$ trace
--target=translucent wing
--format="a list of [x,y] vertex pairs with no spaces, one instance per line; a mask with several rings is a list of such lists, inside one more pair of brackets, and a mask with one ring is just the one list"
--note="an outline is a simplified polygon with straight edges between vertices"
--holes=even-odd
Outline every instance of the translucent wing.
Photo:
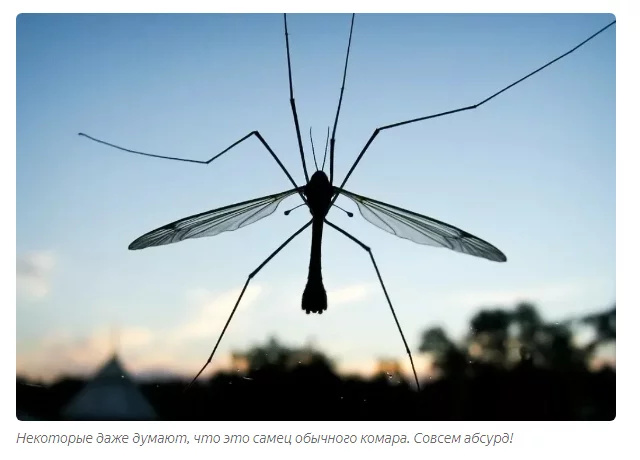
[[465,231],[426,216],[350,192],[343,189],[340,193],[348,197],[356,203],[363,217],[372,224],[401,238],[408,239],[416,243],[439,247],[444,247],[459,252],[499,262],[506,262],[506,256],[497,248],[485,241]]
[[133,241],[129,246],[129,250],[134,250],[174,243],[188,239],[213,236],[226,231],[232,231],[253,223],[272,214],[284,199],[298,192],[298,189],[292,189],[287,191],[227,206],[188,217],[179,220],[147,233]]

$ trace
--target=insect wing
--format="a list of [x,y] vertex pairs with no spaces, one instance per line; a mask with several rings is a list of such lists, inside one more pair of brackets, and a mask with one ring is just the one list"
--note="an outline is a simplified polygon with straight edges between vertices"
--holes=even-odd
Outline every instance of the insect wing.
[[292,189],[287,191],[227,206],[181,219],[149,232],[138,238],[129,245],[129,249],[134,250],[170,244],[189,239],[213,236],[226,231],[233,231],[251,224],[272,214],[284,199],[298,192],[298,189]]
[[401,238],[408,239],[416,243],[438,247],[444,247],[458,252],[499,262],[506,262],[506,256],[498,249],[489,243],[465,231],[435,219],[401,208],[353,193],[343,189],[340,193],[346,196],[355,202],[364,218],[374,225]]

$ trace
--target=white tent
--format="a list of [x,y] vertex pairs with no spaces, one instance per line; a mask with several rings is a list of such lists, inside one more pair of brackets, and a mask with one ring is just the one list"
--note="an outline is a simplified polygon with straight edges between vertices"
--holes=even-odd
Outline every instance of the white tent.
[[111,358],[85,387],[76,395],[72,399],[63,410],[61,415],[66,419],[77,420],[153,420],[157,418],[156,412],[148,402],[123,368],[115,354]]

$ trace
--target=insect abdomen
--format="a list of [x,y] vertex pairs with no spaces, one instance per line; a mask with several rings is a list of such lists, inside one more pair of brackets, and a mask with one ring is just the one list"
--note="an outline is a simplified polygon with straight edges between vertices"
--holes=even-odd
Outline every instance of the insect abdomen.
[[322,281],[321,264],[321,249],[323,225],[323,220],[320,218],[314,219],[312,226],[312,238],[310,262],[308,280],[302,298],[302,309],[308,314],[313,312],[320,314],[327,309],[327,295]]
[[327,308],[327,295],[321,278],[310,278],[308,281],[302,296],[302,308],[307,314],[314,313],[322,314]]

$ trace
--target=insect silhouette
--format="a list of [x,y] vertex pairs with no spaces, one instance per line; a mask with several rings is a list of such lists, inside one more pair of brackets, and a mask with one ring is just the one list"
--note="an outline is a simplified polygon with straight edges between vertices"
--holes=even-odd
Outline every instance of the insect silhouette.
[[[339,195],[346,196],[356,204],[362,216],[370,223],[392,234],[419,244],[440,247],[497,262],[505,262],[508,258],[495,246],[465,231],[430,217],[348,191],[344,186],[366,152],[380,132],[401,126],[478,108],[518,84],[573,52],[613,25],[615,20],[565,53],[475,104],[456,109],[390,124],[376,128],[362,149],[339,186],[334,185],[334,162],[336,134],[345,85],[355,18],[352,14],[341,88],[330,140],[328,128],[322,167],[318,168],[311,134],[311,143],[316,171],[309,178],[293,90],[287,17],[285,13],[284,26],[288,73],[290,103],[306,185],[298,185],[259,131],[251,132],[208,160],[198,160],[152,154],[128,149],[95,138],[83,133],[78,134],[94,141],[127,152],[157,158],[207,165],[251,137],[255,137],[277,163],[294,187],[289,190],[227,206],[181,219],[144,234],[129,245],[130,251],[174,243],[189,239],[213,236],[226,231],[234,231],[273,214],[283,200],[297,194],[310,211],[311,220],[291,235],[254,270],[249,275],[207,361],[190,383],[189,387],[195,382],[211,361],[251,280],[285,247],[308,227],[312,227],[311,250],[307,283],[302,295],[301,307],[307,314],[314,313],[321,314],[328,308],[326,291],[322,279],[321,259],[322,237],[325,225],[344,235],[368,253],[408,355],[418,391],[420,386],[411,353],[371,248],[351,234],[328,220],[327,216]],[[323,172],[329,147],[329,175]]]

